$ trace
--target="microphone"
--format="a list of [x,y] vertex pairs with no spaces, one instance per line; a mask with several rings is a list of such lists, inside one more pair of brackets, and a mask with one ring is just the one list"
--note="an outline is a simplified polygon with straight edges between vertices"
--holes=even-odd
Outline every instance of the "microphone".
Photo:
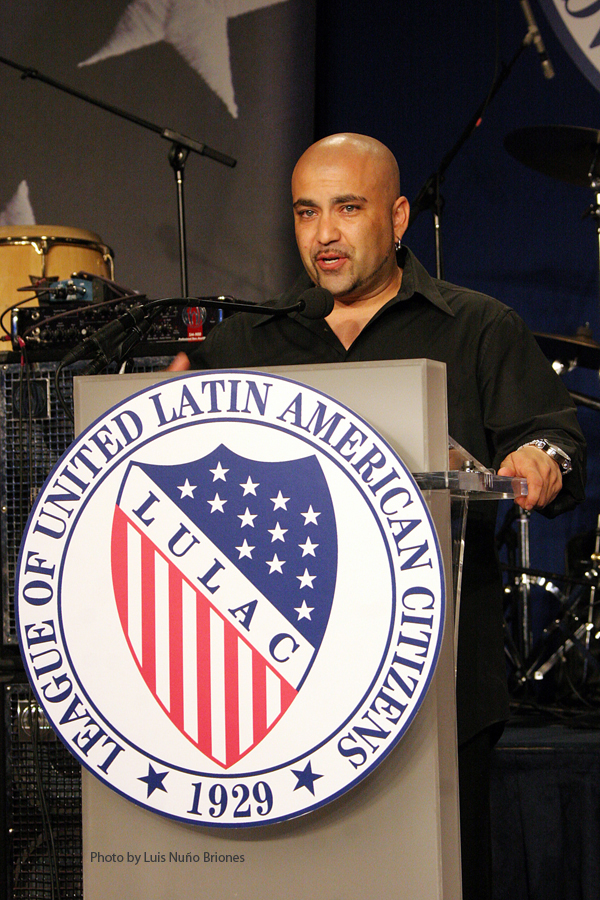
[[325,318],[334,308],[334,299],[330,292],[321,287],[315,286],[303,292],[296,303],[279,309],[260,305],[235,302],[222,297],[180,298],[168,298],[147,302],[131,308],[114,321],[105,325],[66,354],[60,365],[61,369],[79,360],[93,358],[82,374],[98,374],[115,358],[123,358],[122,345],[127,352],[142,339],[160,313],[163,306],[178,303],[199,302],[203,305],[214,306],[234,312],[248,312],[256,314],[285,315],[297,311],[307,318],[313,320]]
[[555,73],[551,62],[547,53],[535,19],[528,0],[520,0],[520,4],[522,8],[528,27],[528,32],[523,42],[528,44],[533,42],[535,48],[540,58],[543,73],[545,78],[549,79],[553,78]]
[[304,291],[297,300],[300,305],[298,310],[304,317],[312,320],[316,320],[326,318],[332,311],[334,307],[334,299],[331,293],[323,287],[315,286]]
[[137,307],[127,312],[114,322],[105,326],[93,335],[91,339],[97,349],[97,354],[91,363],[85,368],[81,374],[86,375],[94,375],[99,373],[114,359],[124,359],[132,348],[144,338],[161,311],[161,307],[157,306],[149,311],[144,307]]
[[88,358],[92,355],[104,359],[102,368],[110,362],[109,353],[114,354],[114,350],[123,340],[129,330],[140,330],[142,321],[148,316],[148,324],[142,333],[147,331],[154,317],[159,312],[160,307],[149,312],[143,304],[128,310],[116,320],[105,325],[66,354],[61,363],[62,367],[69,365],[79,360]]

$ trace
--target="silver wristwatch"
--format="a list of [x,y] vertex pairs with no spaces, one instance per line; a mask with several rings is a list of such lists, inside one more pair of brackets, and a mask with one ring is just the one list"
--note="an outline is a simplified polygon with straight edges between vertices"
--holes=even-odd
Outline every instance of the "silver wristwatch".
[[535,439],[522,445],[518,449],[528,446],[534,446],[541,450],[557,462],[563,475],[565,475],[572,471],[572,462],[570,457],[560,448],[544,439]]

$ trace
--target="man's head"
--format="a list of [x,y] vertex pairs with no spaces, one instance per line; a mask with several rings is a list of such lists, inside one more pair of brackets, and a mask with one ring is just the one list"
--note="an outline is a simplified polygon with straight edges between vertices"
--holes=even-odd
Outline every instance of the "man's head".
[[329,290],[337,299],[349,301],[377,296],[395,283],[399,275],[394,248],[396,240],[402,237],[408,223],[408,201],[400,195],[400,182],[397,162],[387,147],[373,138],[355,134],[338,134],[326,138],[314,144],[302,155],[293,172],[292,185],[296,238],[304,266],[313,281]]

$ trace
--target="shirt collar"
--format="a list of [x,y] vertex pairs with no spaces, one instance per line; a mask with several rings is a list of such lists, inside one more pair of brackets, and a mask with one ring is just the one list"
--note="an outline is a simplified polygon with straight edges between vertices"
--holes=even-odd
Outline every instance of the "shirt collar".
[[[448,315],[454,318],[454,314],[440,292],[436,282],[417,259],[408,247],[403,246],[398,253],[398,264],[403,270],[402,280],[399,293],[377,312],[376,317],[383,311],[398,303],[408,300],[416,294],[420,295]],[[307,273],[302,273],[289,290],[267,304],[277,308],[291,304],[297,299],[304,290],[311,287],[313,283]],[[252,327],[256,327],[274,319],[272,315],[256,316]],[[299,318],[305,325],[307,321],[300,313],[296,312],[290,315],[294,318]]]
[[392,304],[410,299],[415,294],[419,294],[447,314],[454,317],[454,313],[443,297],[438,287],[438,283],[434,280],[408,247],[402,247],[398,255],[398,264],[403,270],[402,280],[400,290],[397,296],[387,304],[385,308]]

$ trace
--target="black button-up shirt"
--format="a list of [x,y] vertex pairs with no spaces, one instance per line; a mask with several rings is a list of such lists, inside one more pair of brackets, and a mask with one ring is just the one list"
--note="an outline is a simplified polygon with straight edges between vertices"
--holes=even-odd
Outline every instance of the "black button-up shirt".
[[[544,512],[552,516],[583,499],[585,444],[571,399],[522,320],[513,310],[493,298],[431,278],[409,250],[403,247],[398,260],[403,272],[400,292],[374,315],[347,350],[324,320],[310,320],[297,313],[286,316],[239,314],[223,321],[190,356],[194,368],[221,368],[426,358],[446,363],[450,435],[483,464],[497,468],[506,455],[533,438],[544,437],[564,449],[573,460],[573,472],[565,478],[562,493]],[[485,727],[508,716],[502,630],[502,588],[494,546],[495,503],[483,502],[470,505],[459,634],[458,693],[459,740],[464,741]],[[278,308],[289,304],[312,283],[305,275],[285,294],[268,304]]]

